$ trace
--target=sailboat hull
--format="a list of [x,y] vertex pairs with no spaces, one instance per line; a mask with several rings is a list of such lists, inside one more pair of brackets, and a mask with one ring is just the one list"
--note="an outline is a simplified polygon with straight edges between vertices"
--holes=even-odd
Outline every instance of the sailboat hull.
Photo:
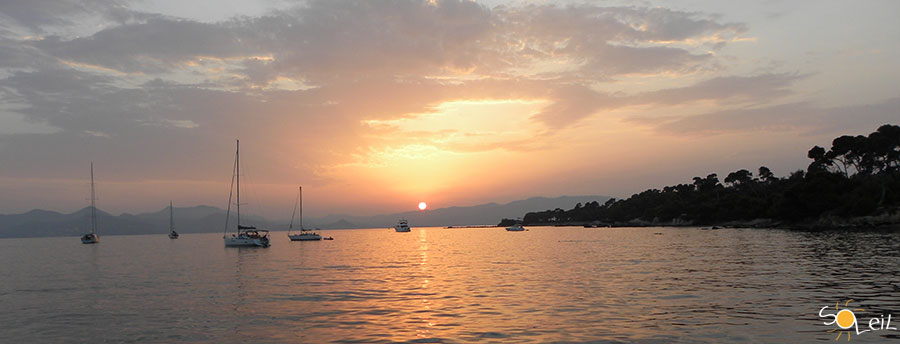
[[269,247],[270,245],[268,239],[258,238],[236,237],[226,237],[224,239],[226,247]]
[[94,234],[86,234],[81,237],[81,242],[84,244],[94,244],[99,242],[99,236],[98,236]]
[[315,241],[322,240],[322,239],[321,235],[315,234],[294,234],[292,235],[288,235],[290,240],[293,241]]
[[174,232],[169,233],[168,236],[171,239],[177,239],[179,238],[179,234],[173,231]]

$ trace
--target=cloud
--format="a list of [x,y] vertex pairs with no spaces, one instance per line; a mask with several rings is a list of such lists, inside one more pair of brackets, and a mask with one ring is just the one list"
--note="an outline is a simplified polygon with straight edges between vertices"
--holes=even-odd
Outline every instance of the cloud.
[[622,103],[622,99],[613,97],[593,90],[587,87],[578,85],[570,85],[556,88],[550,97],[553,103],[544,108],[541,112],[531,118],[540,122],[551,128],[558,128],[571,125],[601,109],[606,109],[618,107]]
[[[566,61],[582,67],[572,71],[599,79],[634,72],[685,71],[700,68],[711,59],[708,47],[690,50],[684,47],[666,46],[663,41],[703,40],[708,37],[733,37],[746,31],[740,24],[722,24],[700,14],[653,8],[602,7],[594,5],[502,7],[490,9],[470,1],[448,0],[433,3],[421,1],[366,2],[348,1],[309,1],[288,10],[259,17],[240,17],[217,23],[201,23],[183,19],[136,13],[128,20],[85,37],[69,39],[51,35],[31,44],[58,58],[128,72],[163,74],[206,59],[236,59],[230,63],[244,71],[249,80],[257,83],[280,76],[325,82],[339,78],[395,77],[399,76],[476,74],[492,76],[514,73],[520,66],[556,61]],[[266,72],[261,74],[259,56],[267,57]]]
[[[134,11],[119,1],[65,2],[17,1],[0,4],[4,33],[0,38],[0,100],[4,111],[57,130],[0,133],[0,161],[10,161],[0,178],[77,176],[85,160],[103,158],[105,170],[118,178],[195,180],[227,174],[234,138],[241,138],[251,168],[259,166],[258,180],[266,183],[335,182],[328,171],[377,152],[402,152],[404,146],[427,147],[462,155],[499,151],[510,154],[555,149],[555,141],[593,116],[632,105],[672,106],[702,101],[754,110],[734,110],[640,122],[668,134],[704,134],[742,130],[760,130],[761,126],[798,128],[796,120],[771,117],[764,111],[814,113],[812,105],[766,106],[793,94],[793,85],[808,74],[779,73],[748,75],[718,71],[726,60],[714,53],[748,31],[744,24],[724,22],[714,15],[661,8],[600,6],[591,3],[571,5],[509,5],[490,8],[472,1],[310,1],[266,15],[208,22]],[[511,114],[510,125],[502,123],[489,130],[437,127],[404,130],[393,127],[374,128],[366,123],[420,118],[438,113],[446,103],[493,100],[534,102],[536,108]],[[618,83],[639,73],[650,86],[628,93],[617,91]],[[84,35],[80,22],[103,22]],[[498,117],[496,112],[484,111],[484,121]],[[11,33],[31,29],[33,38]]]
[[39,50],[25,44],[18,40],[11,39],[0,37],[0,75],[7,74],[12,70],[22,70],[28,68],[39,68],[42,66],[51,66],[55,64],[56,60],[44,54]]
[[632,13],[633,18],[637,18],[636,26],[642,28],[641,32],[646,34],[641,37],[651,41],[680,41],[702,39],[710,37],[722,39],[731,39],[747,31],[746,25],[739,23],[721,23],[716,20],[716,16],[700,13],[682,12],[658,7],[646,11],[646,13]]
[[672,88],[639,94],[632,99],[630,103],[639,104],[650,104],[673,105],[702,100],[712,100],[720,102],[729,101],[747,101],[752,102],[769,101],[784,97],[793,93],[791,89],[793,83],[806,77],[808,75],[783,74],[762,74],[750,76],[723,76],[701,81],[693,85],[677,88]]
[[180,67],[181,64],[207,57],[215,59],[224,59],[242,56],[255,48],[247,43],[226,25],[209,24],[169,18],[154,18],[145,22],[121,25],[102,30],[90,36],[66,40],[58,36],[50,36],[32,43],[35,47],[61,59],[99,66],[123,72],[164,73]]
[[84,130],[83,133],[85,134],[93,137],[97,137],[110,138],[110,136],[108,134],[98,131]]
[[595,90],[586,86],[568,85],[553,88],[552,93],[547,97],[554,102],[531,118],[556,129],[570,126],[600,111],[611,110],[632,105],[675,105],[699,101],[709,100],[725,105],[766,103],[793,94],[790,88],[793,83],[806,77],[805,75],[787,74],[762,74],[751,76],[724,76],[701,81],[685,87],[669,88],[630,95],[613,95]]
[[[246,67],[254,67],[252,57],[259,56],[270,58],[271,67],[280,75],[313,79],[351,78],[438,72],[445,69],[470,69],[478,62],[479,38],[492,29],[490,11],[474,2],[449,0],[433,4],[417,1],[373,2],[339,1],[311,1],[290,10],[255,18],[239,18],[217,23],[201,23],[183,19],[158,16],[103,29],[90,36],[67,40],[57,36],[50,36],[33,44],[59,58],[123,71],[162,74],[180,68],[187,63],[196,63],[202,59],[236,59],[235,64],[244,63]],[[247,68],[251,72],[260,70]]]
[[507,44],[530,53],[521,55],[517,63],[532,57],[562,59],[581,63],[583,67],[571,73],[601,78],[636,72],[687,71],[699,68],[712,57],[708,52],[708,47],[692,51],[682,47],[666,46],[663,41],[682,41],[690,39],[702,41],[704,37],[734,37],[747,30],[741,24],[721,24],[699,14],[655,8],[605,7],[586,5],[573,5],[565,7],[544,5],[501,9],[498,15],[509,32]]
[[697,115],[656,119],[630,119],[632,121],[649,126],[661,133],[672,135],[704,136],[743,132],[764,131],[792,131],[807,134],[834,134],[857,131],[863,132],[887,123],[896,123],[900,118],[900,98],[895,98],[877,104],[835,107],[820,107],[807,102],[792,103],[779,105],[717,111]]
[[450,0],[432,3],[421,1],[367,2],[349,1],[312,1],[279,17],[255,20],[249,23],[251,28],[275,27],[272,39],[277,46],[275,64],[288,73],[298,73],[315,80],[325,80],[339,78],[358,79],[362,77],[401,76],[443,73],[449,71],[470,69],[481,62],[494,28],[490,10],[473,2]]
[[81,18],[100,15],[111,15],[124,6],[124,1],[108,0],[62,0],[54,1],[32,0],[7,0],[0,3],[0,18],[4,19],[0,25],[8,27],[12,22],[40,34],[46,26],[69,26],[77,23],[77,18]]

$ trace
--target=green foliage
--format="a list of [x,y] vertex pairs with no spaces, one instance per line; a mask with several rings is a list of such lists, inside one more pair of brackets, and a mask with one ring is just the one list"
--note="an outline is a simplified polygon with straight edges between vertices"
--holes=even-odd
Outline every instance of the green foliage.
[[522,220],[526,224],[579,223],[598,222],[611,224],[633,221],[703,225],[759,219],[792,222],[813,221],[827,216],[848,217],[872,215],[887,209],[894,209],[900,206],[900,126],[884,125],[868,136],[842,136],[835,139],[829,151],[816,145],[807,154],[813,160],[806,171],[797,171],[784,178],[775,177],[769,168],[761,165],[756,179],[749,170],[743,169],[729,173],[724,180],[725,185],[720,183],[717,174],[709,174],[705,178],[694,177],[692,183],[647,190],[623,200],[611,199],[602,205],[597,202],[577,205],[571,210],[558,209],[527,213]]
[[501,220],[501,221],[498,225],[498,227],[508,227],[516,224],[520,222],[514,219],[507,219],[505,218]]

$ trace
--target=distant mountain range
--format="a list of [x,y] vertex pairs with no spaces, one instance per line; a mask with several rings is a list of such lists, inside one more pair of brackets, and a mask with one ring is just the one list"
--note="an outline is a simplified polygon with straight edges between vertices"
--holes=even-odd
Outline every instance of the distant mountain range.
[[[594,201],[604,202],[609,198],[604,196],[563,196],[555,198],[537,197],[503,204],[491,203],[465,207],[453,207],[422,211],[416,211],[370,216],[330,215],[325,217],[304,219],[306,227],[329,229],[392,227],[400,218],[407,218],[412,226],[487,225],[497,224],[502,218],[519,218],[528,212],[559,208],[568,209],[579,203]],[[21,214],[0,215],[0,238],[67,236],[78,236],[90,230],[90,207],[69,214],[37,209]],[[168,232],[169,211],[167,207],[156,212],[133,215],[126,213],[116,216],[97,209],[98,233],[102,235],[163,234]],[[203,233],[224,231],[224,209],[208,206],[174,208],[176,230],[180,233]],[[245,216],[244,224],[252,224],[262,228],[277,230],[286,228],[287,224],[280,221],[270,221],[257,216]],[[236,219],[232,213],[230,221],[236,224]]]
[[[77,236],[90,231],[90,207],[86,207],[73,213],[67,214],[51,211],[36,209],[22,214],[0,215],[0,238],[64,236]],[[99,235],[119,235],[169,233],[169,210],[167,206],[160,211],[135,215],[126,213],[116,216],[103,211],[98,208],[96,213],[98,231]],[[216,207],[206,206],[196,206],[183,208],[175,207],[175,229],[180,233],[197,233],[223,231],[225,223],[225,211]],[[261,225],[271,225],[259,217],[247,216],[248,222]],[[236,217],[232,214],[232,223],[236,223]]]
[[325,217],[309,219],[316,226],[324,229],[339,228],[366,228],[393,227],[401,217],[409,220],[410,226],[431,226],[496,225],[504,218],[521,218],[528,212],[558,208],[569,209],[573,207],[578,203],[597,201],[602,204],[610,198],[605,196],[562,196],[557,198],[535,197],[503,204],[493,203],[462,207],[451,207],[422,211],[414,211],[370,216],[330,215]]

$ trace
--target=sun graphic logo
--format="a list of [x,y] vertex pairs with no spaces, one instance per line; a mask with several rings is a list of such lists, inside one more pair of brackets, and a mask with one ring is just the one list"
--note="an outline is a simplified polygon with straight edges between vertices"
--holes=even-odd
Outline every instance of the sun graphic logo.
[[880,317],[874,317],[869,320],[867,325],[868,329],[860,330],[860,325],[855,312],[861,312],[865,309],[852,309],[848,306],[853,300],[846,301],[842,310],[838,302],[835,303],[834,309],[837,313],[825,313],[830,306],[826,306],[821,308],[818,315],[823,318],[829,318],[833,319],[822,323],[826,325],[835,325],[837,328],[827,331],[831,333],[837,332],[838,334],[835,340],[840,339],[845,333],[848,342],[850,340],[852,331],[858,335],[869,331],[890,330],[898,330],[890,325],[891,319],[891,314],[887,314],[887,319],[883,315]]
[[[830,322],[825,322],[824,325],[835,325],[839,328],[830,330],[827,332],[838,332],[838,336],[834,339],[837,340],[845,333],[848,341],[850,340],[850,331],[843,331],[854,328],[858,329],[857,319],[854,311],[864,311],[864,309],[848,309],[849,305],[853,300],[846,300],[844,309],[840,309],[839,302],[835,302],[835,309],[837,313],[833,315],[825,315],[828,316],[832,316],[835,318]],[[829,307],[827,306],[820,309],[820,317],[823,317],[823,311]]]

